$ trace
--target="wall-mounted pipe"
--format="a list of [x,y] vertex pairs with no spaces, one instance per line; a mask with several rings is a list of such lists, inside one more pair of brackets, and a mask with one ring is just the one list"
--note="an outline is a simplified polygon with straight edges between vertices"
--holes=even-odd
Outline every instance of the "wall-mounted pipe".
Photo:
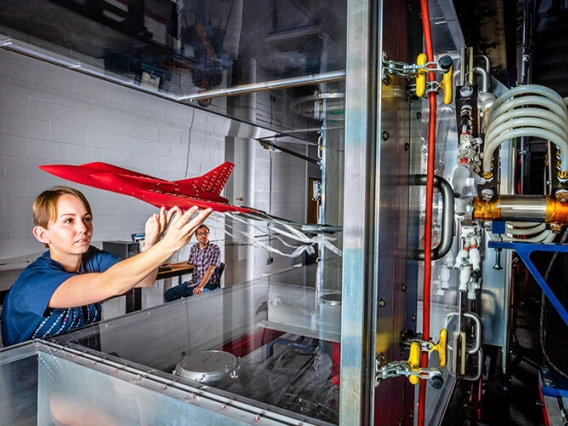
[[490,60],[487,55],[474,55],[474,59],[479,58],[483,59],[484,63],[485,61],[485,66],[484,68],[488,75],[490,72],[491,65]]
[[490,88],[490,78],[488,73],[485,68],[479,67],[473,67],[473,72],[481,76],[481,87],[480,91],[483,92],[488,92]]

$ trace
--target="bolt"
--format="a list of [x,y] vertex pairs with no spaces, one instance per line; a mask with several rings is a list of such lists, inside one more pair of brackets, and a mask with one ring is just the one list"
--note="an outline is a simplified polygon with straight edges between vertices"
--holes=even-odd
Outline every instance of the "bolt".
[[501,250],[503,249],[498,248],[494,250],[496,255],[495,263],[492,269],[499,270],[503,269],[501,265]]
[[404,293],[407,289],[407,287],[405,283],[403,283],[401,288]]
[[416,114],[416,118],[419,119],[421,119],[421,112],[417,112]]
[[390,136],[388,132],[387,131],[383,131],[382,134],[382,138],[384,141],[388,140]]
[[404,150],[405,148],[405,151],[409,151],[410,147],[410,145],[407,141],[405,144]]
[[543,377],[543,381],[544,385],[548,387],[552,387],[554,384],[554,380],[549,377]]
[[383,308],[386,304],[386,302],[382,297],[379,302],[379,307]]
[[416,321],[416,316],[414,313],[411,318],[413,320],[411,321]]

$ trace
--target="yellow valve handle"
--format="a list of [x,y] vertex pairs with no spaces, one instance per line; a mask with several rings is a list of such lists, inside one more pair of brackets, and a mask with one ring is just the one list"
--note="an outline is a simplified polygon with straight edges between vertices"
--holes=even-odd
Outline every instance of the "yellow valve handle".
[[[425,95],[426,89],[426,77],[427,71],[422,69],[418,69],[416,77],[416,95],[421,98]],[[427,55],[421,52],[417,59],[417,65],[425,65],[427,62]]]
[[440,329],[440,338],[439,343],[431,346],[430,352],[435,350],[438,351],[439,363],[439,367],[445,367],[447,362],[447,343],[448,333],[446,329]]
[[[420,366],[421,350],[421,345],[417,342],[412,342],[410,348],[410,352],[408,362],[412,371],[418,370]],[[418,376],[409,376],[410,383],[414,385],[418,384],[420,380]]]
[[451,104],[453,97],[453,67],[450,67],[447,73],[445,73],[440,84],[440,86],[444,92],[444,96],[443,100],[445,104]]

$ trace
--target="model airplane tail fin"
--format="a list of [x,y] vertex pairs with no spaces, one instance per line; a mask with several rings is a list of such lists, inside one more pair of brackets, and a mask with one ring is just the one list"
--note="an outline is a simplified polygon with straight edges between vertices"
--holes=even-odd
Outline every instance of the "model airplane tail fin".
[[224,162],[224,163],[213,169],[203,175],[198,177],[175,181],[175,183],[183,187],[190,185],[195,186],[201,190],[210,192],[219,195],[223,189],[234,168],[234,164],[230,162]]

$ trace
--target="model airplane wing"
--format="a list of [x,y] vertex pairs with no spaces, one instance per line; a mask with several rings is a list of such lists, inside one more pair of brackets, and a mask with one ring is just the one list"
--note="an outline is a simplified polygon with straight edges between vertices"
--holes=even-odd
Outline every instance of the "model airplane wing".
[[181,208],[186,209],[196,205],[200,208],[211,208],[215,211],[222,212],[258,213],[261,211],[250,208],[235,206],[228,203],[228,200],[220,195],[234,167],[232,163],[226,162],[201,176],[172,182],[102,162],[94,162],[81,165],[43,165],[39,168],[58,177],[81,184],[134,197],[158,207],[170,208],[177,205]]

